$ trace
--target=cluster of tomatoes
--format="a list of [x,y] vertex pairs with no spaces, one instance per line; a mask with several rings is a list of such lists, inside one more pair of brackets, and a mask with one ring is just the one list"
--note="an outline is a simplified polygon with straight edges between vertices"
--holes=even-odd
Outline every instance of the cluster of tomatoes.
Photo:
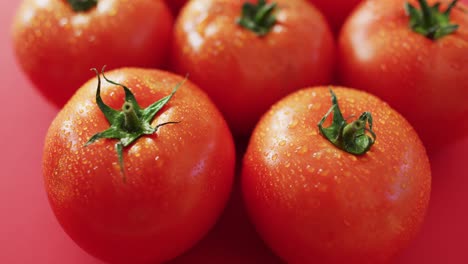
[[[68,235],[88,253],[111,263],[160,263],[177,257],[196,244],[215,224],[226,204],[236,177],[240,178],[243,199],[256,230],[272,251],[287,263],[386,263],[407,245],[422,224],[429,201],[431,182],[430,164],[426,153],[467,136],[468,122],[462,121],[468,115],[468,7],[455,1],[401,0],[336,1],[332,0],[204,0],[178,1],[146,0],[24,0],[15,19],[13,39],[18,62],[42,94],[62,109],[49,128],[45,142],[43,169],[46,190],[54,213]],[[249,139],[245,150],[241,146],[244,139]]]

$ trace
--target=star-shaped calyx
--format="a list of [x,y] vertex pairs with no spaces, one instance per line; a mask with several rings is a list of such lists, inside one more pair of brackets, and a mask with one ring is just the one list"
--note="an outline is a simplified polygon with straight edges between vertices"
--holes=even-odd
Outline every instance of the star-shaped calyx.
[[[332,106],[322,119],[319,121],[318,126],[320,133],[335,146],[349,153],[356,155],[361,155],[366,153],[375,142],[376,136],[373,130],[373,120],[370,112],[363,112],[358,119],[350,123],[347,123],[342,114],[338,104],[337,98],[333,91],[330,89],[332,100]],[[323,124],[331,113],[333,113],[333,117],[332,124],[328,127],[323,127]],[[367,131],[370,135],[370,136],[366,134]]]
[[428,5],[427,0],[418,0],[421,9],[419,9],[407,2],[405,4],[405,8],[406,12],[410,19],[409,24],[410,28],[415,32],[420,34],[432,40],[438,39],[450,34],[454,33],[459,27],[459,25],[451,23],[450,18],[450,14],[452,10],[457,4],[458,0],[453,0],[448,6],[445,11],[441,10],[440,9],[441,2],[437,2],[432,6]]
[[104,74],[104,67],[101,73],[103,78],[109,83],[122,87],[125,93],[125,100],[120,111],[112,108],[105,104],[102,99],[100,94],[101,86],[101,80],[99,72],[95,69],[91,69],[96,73],[98,81],[96,96],[96,103],[111,126],[106,130],[98,133],[92,136],[84,146],[87,146],[102,138],[115,139],[119,139],[115,146],[122,175],[125,181],[125,174],[123,158],[123,149],[131,144],[143,135],[150,135],[156,133],[159,127],[169,124],[174,124],[179,122],[177,121],[164,122],[152,127],[151,123],[156,114],[164,107],[184,82],[184,81],[175,86],[170,94],[152,104],[143,110],[137,102],[133,94],[128,87],[108,79]]

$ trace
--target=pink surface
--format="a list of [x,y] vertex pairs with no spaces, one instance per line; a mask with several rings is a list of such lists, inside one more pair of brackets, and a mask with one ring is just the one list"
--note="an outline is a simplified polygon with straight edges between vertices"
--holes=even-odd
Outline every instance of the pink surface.
[[[0,88],[4,99],[2,106],[4,110],[0,112],[0,120],[3,120],[0,131],[0,163],[2,183],[0,185],[0,263],[14,264],[19,263],[44,263],[53,264],[58,263],[79,264],[103,263],[89,256],[73,243],[63,231],[56,221],[48,204],[46,195],[44,191],[41,170],[41,158],[44,138],[48,127],[58,110],[42,98],[21,72],[15,61],[10,42],[10,25],[14,11],[20,1],[0,1]],[[468,253],[466,239],[468,235],[468,212],[466,202],[468,198],[468,169],[466,165],[468,154],[468,138],[455,145],[442,150],[431,158],[433,170],[433,193],[427,220],[420,234],[407,250],[400,255],[395,263],[468,263]],[[220,240],[227,239],[221,235],[213,237]],[[203,256],[197,255],[197,263],[203,260]],[[227,255],[237,253],[230,251]],[[468,4],[468,0],[462,1]]]

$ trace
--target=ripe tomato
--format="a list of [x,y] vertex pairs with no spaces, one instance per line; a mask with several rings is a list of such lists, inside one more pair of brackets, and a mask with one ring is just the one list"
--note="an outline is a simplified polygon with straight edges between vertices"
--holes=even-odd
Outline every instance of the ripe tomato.
[[[162,0],[134,0],[130,1],[116,0],[71,0],[67,1],[57,0],[24,0],[16,15],[13,27],[13,43],[16,55],[19,63],[26,74],[45,97],[58,106],[62,106],[84,82],[92,77],[92,73],[87,69],[106,64],[110,69],[124,66],[161,67],[166,64],[173,23],[173,18],[168,8]],[[74,11],[81,8],[83,11]],[[75,5],[75,10],[71,4]]]
[[[244,159],[242,175],[242,185],[248,211],[259,233],[270,247],[288,263],[385,263],[413,237],[422,223],[429,199],[431,180],[429,162],[423,146],[416,133],[405,119],[381,100],[365,92],[344,88],[334,88],[344,117],[349,120],[363,111],[367,111],[356,120],[345,126],[346,121],[333,112],[333,126],[323,130],[328,134],[333,127],[335,143],[342,147],[361,154],[354,155],[337,148],[325,138],[317,127],[317,123],[330,108],[330,94],[326,88],[319,87],[295,92],[277,103],[264,115],[254,131]],[[369,123],[368,130],[374,131],[373,138],[364,133],[365,122]],[[341,140],[347,138],[355,140]]]
[[[468,135],[468,122],[462,122],[468,114],[468,42],[468,18],[466,14],[467,6],[460,3],[452,9],[448,18],[451,24],[458,24],[458,29],[454,32],[434,40],[412,31],[409,25],[410,19],[405,12],[404,6],[405,0],[388,0],[386,1],[368,1],[359,7],[343,27],[339,41],[341,82],[345,85],[369,91],[386,101],[410,121],[415,128],[430,152],[451,141]],[[450,128],[450,133],[446,135],[441,135],[439,126]],[[444,1],[440,9],[443,13],[446,9],[448,1]],[[421,8],[414,1],[410,1],[416,9]]]
[[[51,206],[58,220],[70,237],[87,252],[103,260],[114,263],[147,263],[151,261],[158,263],[175,257],[194,245],[214,224],[229,197],[234,173],[235,152],[232,137],[224,120],[209,98],[194,85],[187,81],[158,113],[149,126],[142,125],[143,129],[153,128],[157,125],[172,121],[180,122],[159,127],[154,134],[144,135],[124,149],[122,160],[118,158],[118,145],[128,139],[128,135],[142,132],[134,126],[126,127],[136,120],[146,119],[145,115],[136,114],[137,119],[116,113],[117,120],[108,130],[119,129],[124,138],[119,142],[114,139],[98,139],[90,136],[109,128],[107,116],[113,114],[103,114],[94,100],[97,82],[95,78],[82,86],[61,111],[51,125],[46,137],[43,161],[43,171],[46,188]],[[108,79],[129,86],[141,107],[146,107],[164,96],[171,94],[171,90],[184,79],[170,73],[154,70],[125,68],[109,72]],[[104,102],[114,109],[122,107],[124,112],[128,110],[128,102],[122,106],[124,94],[120,87],[107,83],[102,85],[101,97]],[[85,147],[85,142],[95,142]]]
[[[280,0],[267,3],[261,0],[257,4],[253,1],[235,0],[231,1],[221,0],[191,0],[185,7],[180,14],[175,27],[174,43],[171,61],[174,71],[183,74],[189,74],[191,79],[209,94],[224,115],[234,134],[241,135],[248,135],[262,114],[276,101],[290,92],[308,85],[329,83],[332,74],[334,45],[332,35],[322,15],[307,2],[296,0]],[[240,19],[243,10],[245,15]]]
[[321,11],[327,19],[332,29],[336,33],[338,33],[345,20],[349,16],[352,11],[362,0],[344,0],[346,1],[340,0],[308,0]]

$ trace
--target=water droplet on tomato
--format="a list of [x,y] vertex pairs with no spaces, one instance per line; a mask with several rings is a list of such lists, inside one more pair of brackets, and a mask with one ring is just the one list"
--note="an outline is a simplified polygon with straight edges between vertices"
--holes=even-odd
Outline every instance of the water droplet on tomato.
[[458,63],[453,63],[449,66],[454,70],[458,70],[457,71],[461,69],[463,67]]

